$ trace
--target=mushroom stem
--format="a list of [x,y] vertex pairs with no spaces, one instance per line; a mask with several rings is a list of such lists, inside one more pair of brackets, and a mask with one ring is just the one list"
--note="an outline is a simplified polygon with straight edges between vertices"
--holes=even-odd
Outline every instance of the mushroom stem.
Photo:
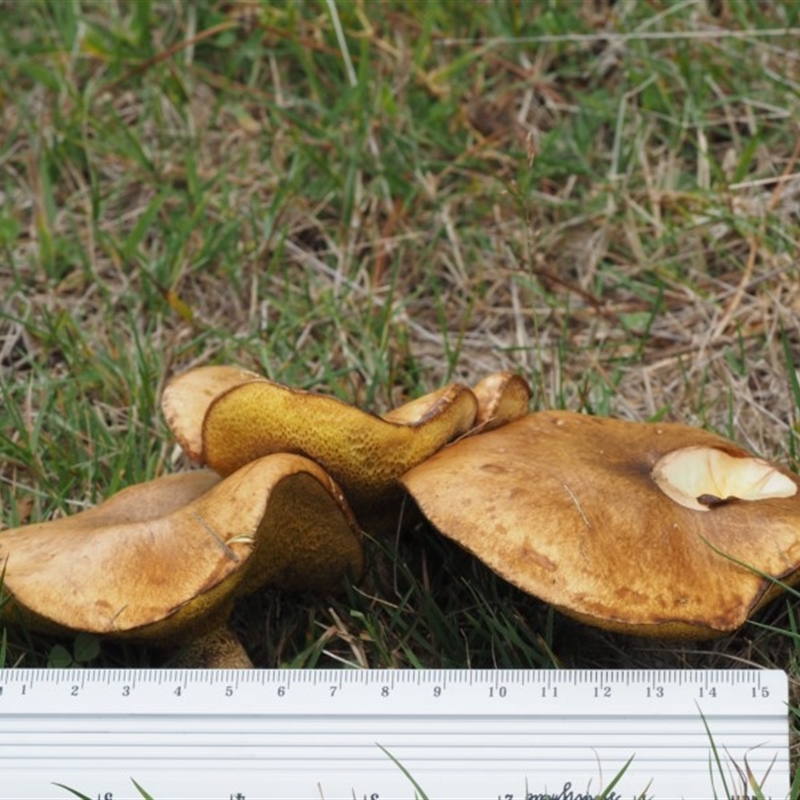
[[169,662],[171,667],[182,668],[253,669],[253,663],[240,641],[227,625],[221,625],[194,639],[181,648],[175,656]]

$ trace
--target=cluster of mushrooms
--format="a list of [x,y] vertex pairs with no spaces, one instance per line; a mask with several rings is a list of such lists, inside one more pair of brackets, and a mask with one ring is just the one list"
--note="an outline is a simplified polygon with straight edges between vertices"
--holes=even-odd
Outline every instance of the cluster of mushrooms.
[[0,532],[0,564],[6,598],[2,619],[48,633],[86,633],[166,643],[191,642],[182,657],[184,665],[249,666],[249,659],[225,625],[236,598],[264,587],[328,590],[364,573],[363,530],[373,535],[395,531],[404,495],[410,495],[429,522],[511,583],[587,624],[639,635],[706,638],[736,630],[758,608],[800,577],[800,500],[797,477],[704,430],[673,423],[636,423],[561,411],[529,412],[530,389],[520,376],[508,372],[493,374],[472,389],[456,383],[377,417],[331,397],[289,388],[233,366],[209,366],[191,370],[170,381],[161,400],[165,418],[187,456],[207,469],[170,475],[126,488],[94,508],[71,516]]

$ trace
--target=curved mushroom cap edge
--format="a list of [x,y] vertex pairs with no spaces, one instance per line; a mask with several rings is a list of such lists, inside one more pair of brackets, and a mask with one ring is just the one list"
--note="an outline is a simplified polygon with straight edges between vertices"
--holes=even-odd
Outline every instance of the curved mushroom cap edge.
[[347,575],[357,579],[363,568],[361,534],[339,488],[318,465],[299,456],[283,454],[258,459],[225,479],[204,471],[175,474],[127,488],[90,510],[48,522],[0,532],[0,563],[5,564],[4,587],[11,599],[3,610],[5,619],[22,618],[31,628],[51,632],[83,631],[139,639],[188,638],[222,623],[230,611],[234,598],[265,585],[294,589],[325,589],[334,587]]

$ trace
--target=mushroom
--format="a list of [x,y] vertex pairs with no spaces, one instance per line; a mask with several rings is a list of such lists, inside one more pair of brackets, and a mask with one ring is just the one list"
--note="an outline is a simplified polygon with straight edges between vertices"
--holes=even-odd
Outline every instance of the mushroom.
[[398,477],[449,442],[473,427],[478,405],[474,394],[465,385],[453,384],[378,417],[331,397],[287,387],[248,371],[228,366],[210,366],[193,369],[171,380],[162,397],[163,414],[181,446],[191,459],[225,475],[266,454],[284,452],[301,454],[319,463],[342,488],[363,528],[370,530],[382,529],[393,502],[401,496]]
[[488,431],[506,424],[527,414],[532,393],[529,385],[521,376],[510,371],[503,371],[491,374],[482,380],[473,388],[478,404],[478,410],[475,419],[475,433]]
[[298,455],[280,454],[253,461],[223,480],[207,470],[166,476],[126,488],[97,506],[75,515],[0,532],[0,567],[4,567],[3,585],[10,598],[2,610],[5,622],[19,621],[45,633],[84,632],[172,645],[200,639],[193,652],[215,655],[213,666],[241,664],[241,650],[232,649],[230,637],[222,628],[237,597],[267,585],[284,588],[323,590],[336,586],[347,574],[357,578],[363,568],[360,533],[339,488],[318,465]]
[[723,437],[684,425],[639,423],[555,411],[534,413],[497,429],[453,443],[404,475],[401,480],[425,516],[444,534],[481,559],[503,578],[576,618],[607,629],[642,635],[706,638],[733,631],[786,584],[800,580],[800,484],[795,476],[756,458]]

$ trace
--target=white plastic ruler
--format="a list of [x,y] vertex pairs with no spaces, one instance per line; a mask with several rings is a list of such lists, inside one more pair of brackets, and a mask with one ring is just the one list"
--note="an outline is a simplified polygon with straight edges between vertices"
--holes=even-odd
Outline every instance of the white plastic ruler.
[[536,670],[255,670],[251,671],[139,670],[36,670],[0,669],[0,800],[75,798],[64,786],[94,800],[142,798],[133,781],[156,800],[409,800],[417,796],[409,774],[431,800],[594,800],[622,773],[607,800],[755,797],[754,780],[766,798],[783,800],[789,793],[787,676],[781,671],[733,670],[540,671]]

